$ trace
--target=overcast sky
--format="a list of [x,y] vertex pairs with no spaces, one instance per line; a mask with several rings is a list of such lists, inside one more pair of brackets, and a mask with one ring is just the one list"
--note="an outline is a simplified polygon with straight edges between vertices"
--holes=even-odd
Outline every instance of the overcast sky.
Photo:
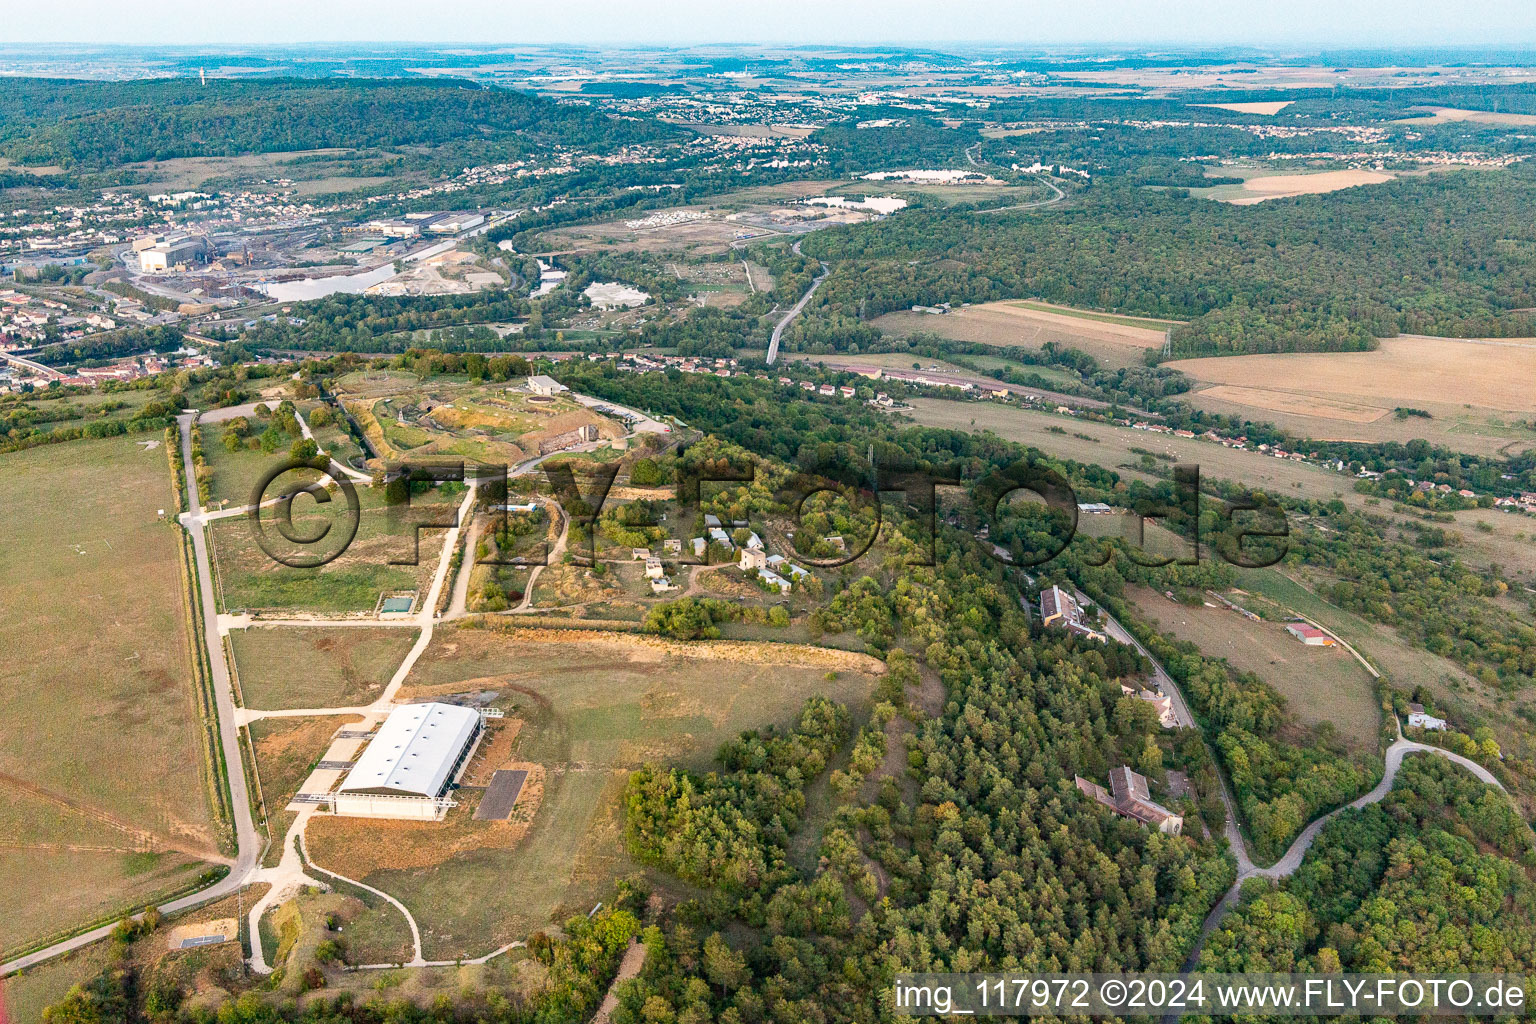
[[215,0],[71,0],[65,5],[9,1],[3,4],[0,42],[96,42],[142,44],[345,42],[349,41],[638,43],[759,42],[846,43],[1226,43],[1279,46],[1528,45],[1536,43],[1536,3],[1531,0],[769,0],[546,0],[260,0],[256,3],[222,3]]

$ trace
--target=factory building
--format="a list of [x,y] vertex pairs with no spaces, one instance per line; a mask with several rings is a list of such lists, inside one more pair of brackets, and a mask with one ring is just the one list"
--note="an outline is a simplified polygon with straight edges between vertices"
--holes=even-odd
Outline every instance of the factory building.
[[207,240],[200,236],[185,236],[173,239],[162,239],[147,247],[141,249],[135,244],[139,259],[141,271],[147,273],[161,273],[178,269],[183,269],[208,261],[209,247]]
[[448,793],[470,758],[482,732],[482,717],[476,709],[437,702],[402,706],[393,710],[355,763],[333,797],[333,809],[337,815],[385,818],[440,820],[455,802]]

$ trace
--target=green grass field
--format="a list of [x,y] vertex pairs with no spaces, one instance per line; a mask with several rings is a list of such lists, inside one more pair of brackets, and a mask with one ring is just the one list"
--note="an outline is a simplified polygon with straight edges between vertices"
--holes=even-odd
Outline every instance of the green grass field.
[[269,471],[289,460],[287,443],[271,454],[244,448],[234,452],[229,451],[222,441],[224,426],[216,423],[199,426],[205,462],[212,474],[208,487],[208,498],[204,505],[213,509],[242,506],[248,503],[254,488]]
[[[0,731],[0,818],[15,822],[0,832],[24,845],[0,858],[0,923],[0,946],[11,946],[39,927],[50,933],[161,886],[117,869],[122,854],[148,847],[208,856],[217,849],[194,685],[178,551],[180,527],[156,513],[176,506],[164,446],[146,450],[131,437],[61,444],[0,456],[0,508],[5,508],[7,541],[14,553],[0,577],[0,648],[14,653],[0,677],[0,700],[7,727]],[[100,848],[76,865],[57,845]],[[44,901],[53,907],[44,920],[23,917]]]
[[[478,846],[429,866],[374,871],[361,879],[402,899],[422,925],[428,959],[477,954],[576,912],[584,913],[607,892],[614,878],[635,870],[621,841],[621,799],[626,772],[647,761],[678,762],[707,769],[719,744],[744,729],[770,723],[789,723],[807,697],[820,692],[863,711],[868,705],[874,677],[845,670],[829,681],[825,667],[714,660],[638,644],[602,642],[543,643],[532,633],[440,628],[401,697],[412,700],[459,691],[498,690],[509,717],[523,722],[509,756],[544,768],[543,796],[526,835],[511,847]],[[347,873],[346,863],[326,864],[312,833],[311,852],[322,865]],[[453,815],[469,816],[463,806],[451,813],[447,828],[460,828]]]
[[[1337,632],[1353,645],[1383,673],[1395,689],[1410,692],[1421,686],[1434,694],[1443,709],[1465,730],[1484,724],[1492,728],[1506,753],[1522,757],[1536,756],[1536,739],[1525,716],[1532,710],[1526,700],[1481,682],[1450,660],[1413,645],[1390,628],[1370,622],[1353,613],[1334,606],[1308,588],[1315,585],[1294,568],[1287,568],[1285,575],[1273,569],[1239,571],[1239,587],[1277,606],[1296,610]],[[1526,810],[1536,810],[1536,800]]]
[[350,706],[369,703],[377,697],[414,642],[417,630],[384,627],[376,629],[354,628],[255,628],[230,632],[243,700],[247,707],[269,710]]
[[[216,564],[222,610],[252,609],[303,610],[324,613],[370,612],[383,590],[426,590],[441,550],[443,532],[429,529],[420,534],[419,565],[392,565],[390,559],[408,557],[409,540],[391,533],[381,490],[358,486],[360,517],[355,539],[338,558],[314,569],[277,563],[259,544],[245,515],[213,521],[208,531]],[[345,500],[338,494],[323,506],[304,496],[294,498],[294,529],[305,532],[316,529],[329,522],[339,539],[345,522]],[[433,501],[432,508],[449,511],[448,502]],[[283,552],[311,551],[277,544]],[[335,549],[323,544],[315,549],[329,553]],[[280,541],[272,525],[267,534]]]

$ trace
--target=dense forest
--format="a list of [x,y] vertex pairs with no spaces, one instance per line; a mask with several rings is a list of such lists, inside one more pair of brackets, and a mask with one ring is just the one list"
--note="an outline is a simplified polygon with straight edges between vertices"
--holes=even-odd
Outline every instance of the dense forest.
[[564,105],[507,89],[489,89],[452,80],[433,81],[272,79],[263,81],[168,79],[121,82],[73,81],[13,78],[0,82],[0,153],[17,164],[102,167],[137,161],[342,148],[436,145],[466,139],[498,141],[504,161],[554,145],[604,148],[677,137],[681,132],[658,122],[613,118],[585,106]]
[[869,225],[828,229],[806,238],[803,250],[835,265],[801,322],[786,334],[786,345],[815,330],[816,321],[854,320],[919,304],[974,302],[1033,296],[1073,305],[1191,321],[1174,330],[1174,355],[1370,348],[1375,338],[1404,332],[1461,336],[1525,336],[1536,331],[1527,309],[1536,304],[1536,231],[1519,213],[1536,198],[1536,173],[1514,171],[1434,175],[1334,193],[1239,207],[1136,188],[1099,184],[1080,193],[1073,203],[1045,212],[984,215],[962,211],[918,210]]
[[1440,758],[1421,755],[1405,759],[1391,794],[1383,802],[1343,814],[1326,826],[1298,872],[1278,887],[1257,879],[1244,888],[1244,904],[1213,934],[1199,961],[1202,968],[1219,971],[1332,972],[1388,973],[1421,966],[1449,974],[1481,971],[1526,973],[1536,964],[1536,888],[1529,873],[1536,862],[1532,831],[1500,793]]
[[[1116,679],[1141,670],[1134,651],[1075,644],[1060,634],[1035,634],[1008,590],[1000,567],[946,538],[934,569],[905,572],[886,587],[869,578],[857,585],[859,614],[884,617],[942,678],[947,698],[935,717],[912,712],[905,696],[919,670],[898,648],[890,652],[891,677],[882,688],[888,722],[907,721],[905,771],[847,790],[816,846],[818,871],[777,876],[773,866],[786,863],[780,829],[793,830],[797,798],[765,829],[760,793],[795,794],[820,757],[788,759],[776,754],[775,742],[807,742],[835,731],[836,715],[818,707],[806,738],[747,737],[722,752],[722,772],[702,777],[644,774],[631,783],[631,812],[643,825],[629,836],[634,850],[712,889],[647,938],[648,958],[639,979],[621,985],[617,1024],[651,1021],[810,1022],[889,1019],[889,983],[895,970],[1017,970],[1176,969],[1213,901],[1232,878],[1232,866],[1211,840],[1167,837],[1105,812],[1076,792],[1073,771],[1097,777],[1127,760],[1160,776],[1160,755],[1143,708],[1121,698]],[[898,532],[889,539],[897,552],[913,542]]]

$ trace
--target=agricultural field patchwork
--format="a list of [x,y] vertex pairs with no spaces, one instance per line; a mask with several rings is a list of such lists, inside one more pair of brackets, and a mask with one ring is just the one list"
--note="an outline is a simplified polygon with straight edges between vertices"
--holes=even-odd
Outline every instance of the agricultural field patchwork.
[[[1404,441],[1417,437],[1474,454],[1505,454],[1536,445],[1536,429],[1532,425],[1536,394],[1527,382],[1536,378],[1536,339],[1453,339],[1406,336],[1381,340],[1379,349],[1371,352],[1272,354],[1178,360],[1167,364],[1206,384],[1188,396],[1195,406],[1217,412],[1263,418],[1308,438]],[[1422,409],[1428,416],[1397,416],[1397,408]]]

